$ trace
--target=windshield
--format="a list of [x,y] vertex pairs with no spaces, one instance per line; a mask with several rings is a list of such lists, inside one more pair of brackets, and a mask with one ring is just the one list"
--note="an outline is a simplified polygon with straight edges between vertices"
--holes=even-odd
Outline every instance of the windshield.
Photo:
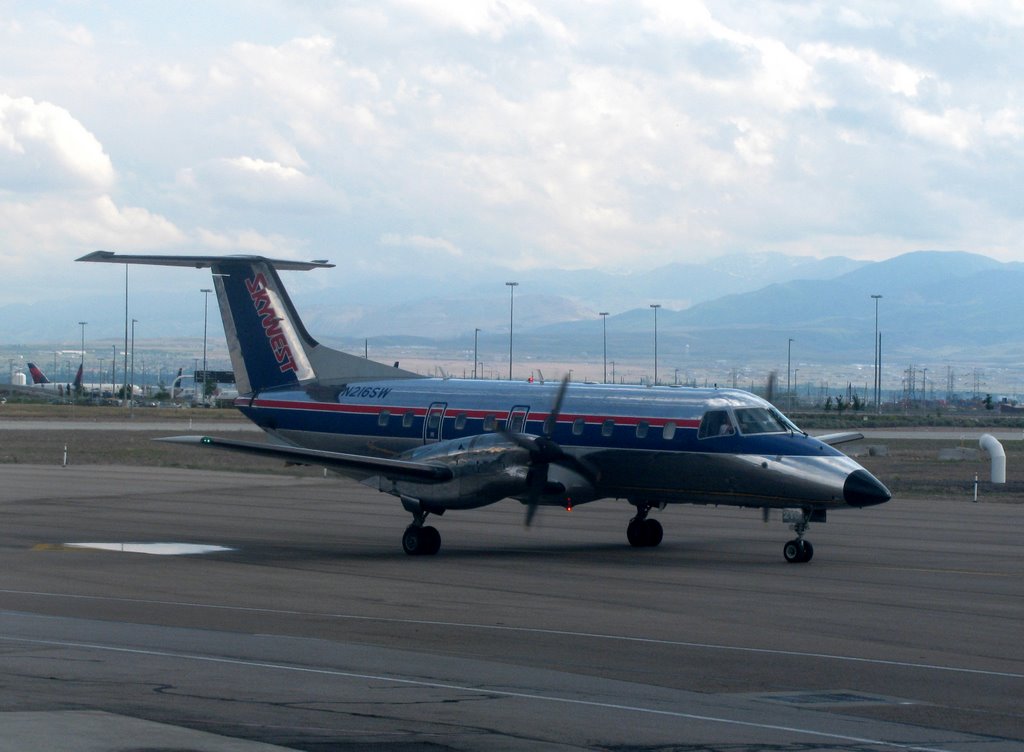
[[742,408],[734,410],[740,432],[745,435],[786,432],[792,430],[796,430],[794,426],[779,413],[767,408],[757,407],[755,408]]

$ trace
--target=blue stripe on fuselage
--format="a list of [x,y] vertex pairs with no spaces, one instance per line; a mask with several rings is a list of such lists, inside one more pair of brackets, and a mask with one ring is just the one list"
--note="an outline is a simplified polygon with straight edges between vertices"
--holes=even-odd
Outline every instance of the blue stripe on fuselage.
[[[523,433],[542,434],[558,385],[425,379],[416,381],[363,383],[336,387],[336,401],[324,401],[324,386],[316,387],[318,400],[311,396],[312,389],[283,389],[264,392],[252,399],[239,399],[240,409],[259,426],[276,432],[318,434],[320,449],[332,444],[339,451],[373,451],[382,439],[389,439],[388,451],[394,450],[396,441],[409,448],[422,444],[427,410],[432,403],[447,402],[441,433],[442,440],[455,439],[491,432],[485,427],[490,423],[502,429],[512,407],[527,404],[531,409]],[[764,406],[768,403],[743,391],[572,385],[568,391],[552,438],[565,448],[613,448],[637,450],[769,455],[820,456],[840,455],[839,451],[803,434],[779,433],[697,439],[698,422],[706,410],[725,407]],[[663,438],[666,423],[676,424],[673,438]],[[584,420],[582,433],[574,433],[574,422]],[[382,411],[390,413],[385,423],[381,420]],[[641,423],[647,423],[646,435],[642,435]],[[610,429],[604,425],[607,420],[615,421]]]

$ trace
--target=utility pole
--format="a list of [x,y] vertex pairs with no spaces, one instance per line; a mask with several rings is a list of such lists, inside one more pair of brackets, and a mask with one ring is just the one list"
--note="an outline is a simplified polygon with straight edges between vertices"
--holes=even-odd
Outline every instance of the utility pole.
[[510,324],[509,347],[509,380],[511,381],[513,377],[513,335],[514,313],[514,289],[520,284],[515,281],[511,281],[504,284],[510,288]]
[[657,318],[658,310],[661,306],[661,304],[650,304],[650,308],[654,310],[654,384],[656,387],[658,383],[658,335]]

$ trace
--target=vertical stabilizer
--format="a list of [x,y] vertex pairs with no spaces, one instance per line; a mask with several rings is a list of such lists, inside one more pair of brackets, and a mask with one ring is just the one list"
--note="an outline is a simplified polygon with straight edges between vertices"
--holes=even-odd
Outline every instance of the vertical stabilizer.
[[420,375],[323,346],[310,336],[293,305],[278,274],[278,270],[307,270],[334,266],[323,261],[303,262],[270,259],[258,256],[156,256],[123,255],[105,251],[97,251],[82,257],[78,261],[211,268],[239,395],[256,393],[265,390],[316,381],[326,384],[340,384],[355,381],[379,379],[421,378]]
[[37,385],[50,383],[49,380],[37,365],[28,361],[27,366],[33,381],[33,384]]

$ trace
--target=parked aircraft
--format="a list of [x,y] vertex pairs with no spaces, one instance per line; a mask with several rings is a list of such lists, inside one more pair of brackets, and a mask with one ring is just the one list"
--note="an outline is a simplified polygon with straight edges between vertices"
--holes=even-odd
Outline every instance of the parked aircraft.
[[51,382],[34,362],[27,362],[27,366],[32,380],[33,387],[48,392],[63,392],[65,389],[65,385]]
[[811,522],[825,522],[828,510],[865,507],[889,501],[890,493],[880,481],[832,445],[861,438],[860,434],[837,434],[815,438],[800,430],[769,402],[742,390],[528,382],[431,378],[325,347],[308,334],[276,271],[333,267],[325,261],[297,262],[253,256],[139,256],[97,251],[79,261],[211,268],[240,396],[234,404],[271,436],[269,445],[207,436],[170,437],[168,441],[232,450],[323,466],[399,498],[413,519],[401,539],[408,554],[437,554],[441,534],[425,523],[429,515],[485,506],[510,497],[527,505],[527,525],[539,506],[571,507],[604,498],[626,500],[636,509],[626,529],[629,544],[641,547],[657,546],[663,538],[663,527],[650,513],[673,503],[711,504],[780,510],[797,536],[784,545],[784,558],[793,563],[810,561],[814,549],[804,535]]

